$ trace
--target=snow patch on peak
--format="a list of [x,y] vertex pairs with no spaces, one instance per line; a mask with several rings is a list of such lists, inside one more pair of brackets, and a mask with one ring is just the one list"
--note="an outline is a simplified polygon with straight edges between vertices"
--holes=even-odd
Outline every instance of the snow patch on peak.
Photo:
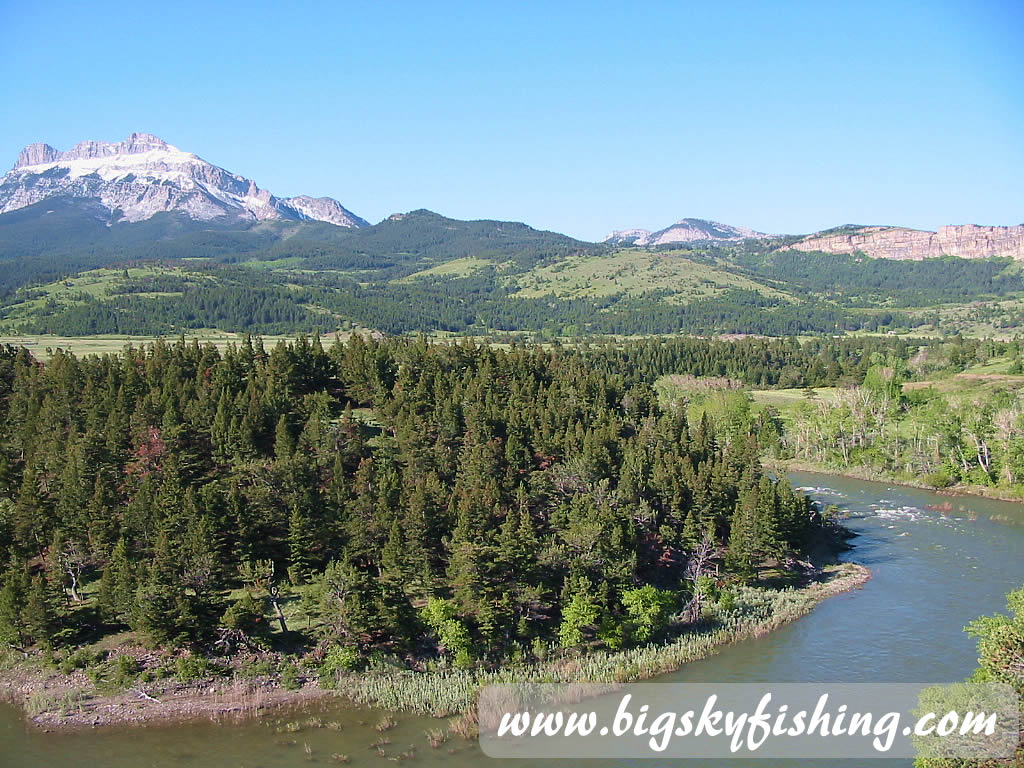
[[684,218],[664,229],[654,232],[641,229],[622,230],[614,232],[605,239],[605,243],[620,244],[629,244],[639,246],[660,245],[684,242],[709,241],[737,241],[749,238],[767,237],[767,235],[746,227],[738,227],[709,220],[693,218]]
[[15,210],[57,195],[96,199],[110,211],[120,210],[125,220],[140,221],[162,211],[179,210],[195,219],[206,220],[226,215],[252,220],[284,219],[291,220],[319,220],[346,227],[367,226],[366,222],[331,199],[305,197],[281,200],[244,177],[230,173],[149,133],[133,133],[122,142],[84,141],[63,153],[46,144],[32,144],[22,150],[13,169],[0,180],[0,213]]
[[640,229],[628,229],[626,230],[617,230],[610,233],[603,241],[607,243],[624,244],[642,245],[646,244],[651,234],[650,230]]
[[368,222],[349,211],[337,201],[329,197],[314,198],[305,195],[282,199],[282,203],[293,209],[301,218],[323,221],[345,227],[357,227],[368,226]]

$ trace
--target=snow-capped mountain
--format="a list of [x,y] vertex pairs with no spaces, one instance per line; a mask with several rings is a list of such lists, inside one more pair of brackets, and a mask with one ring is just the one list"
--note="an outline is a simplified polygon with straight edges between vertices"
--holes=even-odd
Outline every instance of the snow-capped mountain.
[[63,153],[43,143],[32,144],[22,150],[13,168],[0,181],[0,214],[15,210],[58,196],[95,200],[112,213],[111,220],[140,221],[164,211],[184,212],[192,219],[207,220],[229,215],[244,220],[318,220],[344,227],[366,227],[367,222],[346,209],[334,199],[308,197],[278,198],[249,180],[213,165],[193,154],[181,150],[150,134],[133,133],[124,141],[117,143],[86,141]]
[[707,220],[692,218],[684,218],[667,228],[654,232],[641,229],[632,229],[613,232],[603,241],[610,244],[643,246],[695,241],[735,241],[751,238],[767,237],[768,235],[743,227],[737,227]]

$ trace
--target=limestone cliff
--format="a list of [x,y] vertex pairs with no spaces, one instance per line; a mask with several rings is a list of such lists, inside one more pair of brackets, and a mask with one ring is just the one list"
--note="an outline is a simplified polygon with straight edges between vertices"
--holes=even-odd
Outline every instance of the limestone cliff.
[[946,255],[965,258],[1009,257],[1024,261],[1024,226],[999,226],[952,225],[941,227],[935,232],[893,227],[864,227],[840,232],[812,235],[786,248],[790,249],[839,253],[851,253],[862,252],[870,257],[903,260],[918,260]]

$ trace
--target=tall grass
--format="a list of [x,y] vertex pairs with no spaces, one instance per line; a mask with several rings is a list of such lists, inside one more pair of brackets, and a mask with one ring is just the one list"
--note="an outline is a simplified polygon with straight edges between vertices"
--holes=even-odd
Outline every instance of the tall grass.
[[766,634],[782,625],[806,614],[825,598],[857,586],[867,578],[867,570],[849,563],[832,568],[830,580],[802,587],[774,590],[746,587],[737,590],[735,608],[713,620],[685,630],[671,641],[612,652],[603,651],[556,658],[537,663],[508,666],[493,670],[450,670],[422,673],[379,665],[363,673],[337,673],[334,690],[355,703],[397,711],[407,711],[443,716],[466,712],[474,705],[478,689],[487,684],[592,682],[599,683],[621,683],[643,680],[676,670],[685,664],[708,656],[724,645]]
[[24,707],[28,715],[33,716],[45,713],[57,713],[62,716],[74,711],[78,711],[82,703],[90,697],[85,691],[78,689],[57,691],[48,691],[44,690],[31,692],[26,701]]

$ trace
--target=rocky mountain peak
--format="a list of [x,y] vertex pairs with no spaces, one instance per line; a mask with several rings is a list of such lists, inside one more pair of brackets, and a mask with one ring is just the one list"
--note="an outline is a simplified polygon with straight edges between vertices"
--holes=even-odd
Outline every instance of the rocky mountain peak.
[[183,212],[193,219],[207,220],[226,215],[246,220],[318,220],[345,227],[365,226],[367,222],[349,211],[334,199],[303,196],[281,200],[251,180],[224,170],[149,133],[133,133],[121,142],[84,141],[63,152],[43,143],[31,144],[21,151],[13,169],[0,180],[0,214],[58,196],[94,200],[109,211],[128,221],[144,220],[162,211]]
[[344,227],[355,227],[368,226],[368,222],[347,210],[337,201],[329,197],[321,197],[315,198],[304,195],[286,198],[282,202],[298,213],[301,218],[322,221]]
[[769,236],[746,227],[738,227],[708,220],[693,218],[684,218],[661,230],[654,232],[642,229],[619,230],[611,233],[603,242],[624,245],[634,245],[638,246],[661,245],[682,242],[711,241],[736,241],[748,238],[768,237]]
[[16,169],[25,166],[54,162],[60,154],[54,147],[44,143],[33,143],[25,147],[19,154],[14,167]]

